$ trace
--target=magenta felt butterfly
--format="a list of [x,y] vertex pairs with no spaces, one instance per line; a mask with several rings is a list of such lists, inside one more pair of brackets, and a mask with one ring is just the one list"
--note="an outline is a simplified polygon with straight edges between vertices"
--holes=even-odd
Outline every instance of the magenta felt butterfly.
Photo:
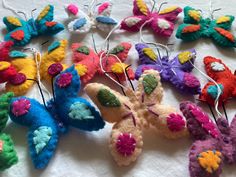
[[202,111],[202,109],[193,103],[189,102],[184,102],[180,104],[180,108],[187,121],[187,127],[191,136],[192,136],[195,141],[192,145],[190,149],[189,156],[189,169],[191,177],[219,177],[222,171],[223,164],[231,164],[236,162],[236,115],[229,126],[228,120],[222,117],[215,119],[216,124],[212,121],[206,113]]
[[[154,32],[156,34],[161,35],[166,37],[170,37],[173,32],[174,28],[174,22],[175,22],[178,15],[178,14],[182,12],[182,10],[180,7],[174,6],[165,9],[160,11],[154,11],[149,9],[146,3],[142,0],[134,0],[133,3],[133,16],[128,17],[123,20],[121,24],[121,29],[122,29],[133,32],[139,31],[143,24],[148,23],[146,25],[150,27]],[[156,8],[151,8],[154,9]]]

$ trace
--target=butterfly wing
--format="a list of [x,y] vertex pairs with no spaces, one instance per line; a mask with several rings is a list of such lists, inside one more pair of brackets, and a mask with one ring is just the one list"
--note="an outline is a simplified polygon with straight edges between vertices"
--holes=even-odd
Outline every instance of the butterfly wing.
[[191,102],[185,101],[187,102],[182,102],[180,105],[180,109],[187,121],[187,127],[192,137],[197,140],[203,140],[209,138],[209,137],[216,138],[220,137],[220,132],[217,127],[209,117],[200,107],[195,104]]
[[143,43],[139,43],[135,45],[136,51],[138,52],[139,58],[139,64],[140,64],[137,68],[135,72],[135,79],[139,79],[139,78],[145,70],[152,69],[160,71],[161,69],[160,65],[156,62],[158,62],[158,57],[155,52],[154,52],[152,48],[151,48],[147,45]]
[[222,172],[223,160],[223,154],[221,153],[221,149],[218,142],[214,139],[213,138],[201,141],[199,140],[194,142],[190,149],[189,156],[189,166],[190,176],[194,177],[197,176],[219,177]]
[[[235,77],[229,68],[219,59],[209,56],[208,56],[204,58],[205,69],[207,74],[208,75],[218,83],[222,91],[222,94],[220,95],[219,102],[220,104],[226,101],[230,98],[235,96],[233,95],[234,91]],[[206,101],[210,104],[214,105],[214,101],[217,95],[218,91],[217,86],[216,88],[215,83],[211,82],[208,82],[204,87],[200,96],[200,100]]]
[[117,24],[117,21],[110,17],[112,7],[112,3],[108,1],[105,2],[98,6],[98,7],[95,20],[96,20],[96,24],[97,28],[101,30],[101,31],[108,32],[112,30]]
[[230,32],[224,29],[225,28],[218,27],[214,27],[212,30],[211,36],[215,42],[221,46],[226,47],[235,47],[236,45],[236,39],[234,35]]
[[99,58],[97,53],[92,49],[81,43],[73,43],[71,47],[73,52],[72,59],[75,64],[75,67],[78,72],[79,75],[82,82],[82,83],[86,83],[90,81],[95,75],[98,72],[99,68]]
[[39,35],[54,35],[58,33],[63,30],[64,30],[64,26],[61,24],[54,21],[53,22],[54,16],[54,6],[50,5],[47,5],[41,12],[35,21],[35,28],[36,28]]
[[68,28],[70,32],[79,33],[86,33],[91,29],[92,25],[91,21],[90,20],[90,19],[87,14],[86,14],[82,11],[80,9],[78,16],[71,21],[68,25]]
[[1,42],[0,45],[0,61],[9,61],[10,57],[10,56],[9,54],[11,49],[13,45],[13,42],[11,41],[7,41],[9,42]]
[[146,3],[142,0],[134,0],[133,3],[133,14],[135,15],[125,18],[121,23],[121,29],[122,29],[133,32],[139,31],[141,26],[143,25],[148,18],[150,11]]
[[165,9],[158,14],[159,13],[153,13],[153,20],[151,22],[151,26],[155,33],[163,36],[170,37],[172,34],[174,30],[174,23],[179,13],[182,12],[182,9],[178,7],[174,6],[176,7],[170,7],[166,9]]
[[66,125],[70,125],[83,130],[89,131],[98,130],[103,128],[105,124],[99,113],[95,109],[87,100],[77,96],[78,93],[80,88],[80,79],[78,74],[74,67],[75,66],[72,66],[59,74],[55,79],[54,85],[56,110],[57,110],[57,114],[62,122]]
[[18,124],[29,127],[28,140],[29,148],[31,157],[34,164],[35,168],[40,169],[45,168],[53,155],[57,145],[58,139],[58,128],[56,123],[49,112],[45,108],[45,107],[35,100],[25,97],[17,97],[12,99],[11,100],[11,104],[10,108],[9,115],[12,121]]
[[182,52],[179,54],[172,60],[169,63],[170,66],[167,72],[168,73],[163,72],[162,75],[162,77],[169,81],[178,89],[184,93],[197,94],[199,94],[201,90],[200,86],[200,82],[191,72],[193,68],[193,64],[196,57],[196,52],[193,48],[193,50],[190,50]]
[[47,82],[51,82],[51,79],[61,71],[67,68],[67,66],[66,65],[61,63],[62,60],[65,59],[66,55],[67,40],[60,40],[62,41],[57,41],[52,43],[48,48],[48,50],[42,57],[40,67],[40,74],[42,81],[44,78]]
[[235,18],[234,16],[230,15],[224,15],[226,16],[222,16],[218,18],[215,20],[214,19],[214,23],[215,23],[217,27],[224,28],[222,29],[229,30],[232,26],[232,24]]
[[24,20],[16,18],[17,17],[5,17],[4,16],[3,21],[6,26],[8,31],[4,38],[5,41],[11,41],[13,42],[15,46],[23,46],[27,44],[28,44],[31,39],[32,36],[31,31],[33,31],[32,27],[26,22]]
[[169,138],[178,138],[184,136],[187,132],[186,133],[185,121],[182,116],[178,113],[174,107],[165,105],[162,105],[161,102],[163,95],[163,89],[160,81],[160,77],[158,72],[154,70],[146,70],[140,77],[138,82],[138,86],[136,90],[136,95],[140,102],[146,106],[148,116],[146,116],[147,122],[153,126],[161,133],[165,136]]
[[200,24],[202,17],[199,11],[194,9],[194,8],[188,6],[184,8],[184,23],[179,26],[177,30],[176,37],[185,41],[191,41],[199,39],[201,37],[203,28],[202,27]]
[[[129,50],[130,52],[131,44],[129,43],[123,42],[121,43],[109,51],[109,56],[105,58],[102,62],[103,69],[107,72],[111,72],[115,74],[116,74],[121,82],[126,80],[124,70],[128,65],[124,63],[128,56]],[[134,73],[132,69],[132,68],[129,67],[127,70],[127,73],[130,79],[133,80],[134,78]],[[116,56],[119,58],[122,63],[119,62],[115,56]],[[103,74],[103,71],[99,70],[99,74]],[[118,79],[112,75],[110,76],[115,78],[113,79]],[[102,53],[102,52],[99,55],[99,57]]]
[[128,97],[123,96],[119,93],[102,84],[96,83],[91,83],[86,85],[84,89],[87,94],[96,105],[99,109],[104,119],[105,120],[111,123],[115,123],[115,125],[113,126],[109,145],[111,152],[116,162],[120,165],[128,165],[137,159],[141,152],[143,144],[142,138],[142,134],[140,125],[140,118],[137,114],[137,110],[134,111],[133,103],[130,101]]

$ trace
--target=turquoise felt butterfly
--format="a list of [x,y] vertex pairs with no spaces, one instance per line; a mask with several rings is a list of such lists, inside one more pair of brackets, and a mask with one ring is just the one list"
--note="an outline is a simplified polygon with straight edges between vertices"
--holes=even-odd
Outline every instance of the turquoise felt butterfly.
[[5,41],[13,41],[15,46],[24,46],[29,43],[32,38],[41,35],[53,35],[58,33],[64,29],[63,25],[54,21],[53,22],[54,12],[54,7],[51,5],[47,5],[37,18],[38,19],[30,18],[30,19],[26,21],[20,18],[9,16],[3,18],[3,21],[6,26],[8,32],[5,36]]
[[181,39],[185,41],[193,41],[203,37],[213,38],[214,42],[221,46],[226,47],[236,47],[236,40],[235,36],[231,33],[229,31],[231,27],[234,20],[234,16],[228,15],[222,16],[216,19],[205,18],[205,19],[202,17],[200,11],[188,6],[184,8],[184,23],[179,26],[176,35],[176,37]]

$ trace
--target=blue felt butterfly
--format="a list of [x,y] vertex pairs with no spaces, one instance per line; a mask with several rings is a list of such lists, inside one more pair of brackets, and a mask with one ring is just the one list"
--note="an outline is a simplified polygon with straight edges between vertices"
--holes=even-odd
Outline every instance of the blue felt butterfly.
[[73,66],[58,74],[54,80],[54,90],[55,94],[54,98],[47,103],[46,107],[34,99],[32,99],[25,97],[17,97],[12,99],[10,108],[9,113],[11,120],[18,124],[29,127],[28,140],[30,151],[31,156],[34,164],[36,168],[41,169],[47,166],[56,149],[60,133],[67,132],[69,126],[71,126],[82,130],[89,131],[95,131],[103,128],[105,124],[99,112],[97,112],[93,106],[85,99],[77,96],[77,94],[80,88],[80,80],[79,76]]
[[47,5],[44,9],[39,15],[36,20],[32,18],[27,21],[24,20],[20,18],[9,16],[3,18],[3,21],[7,28],[8,33],[5,36],[5,41],[9,41],[9,40],[13,41],[15,46],[23,46],[29,43],[31,39],[32,38],[41,35],[52,35],[56,34],[64,29],[64,26],[61,24],[53,21],[54,13],[54,7],[51,5]]

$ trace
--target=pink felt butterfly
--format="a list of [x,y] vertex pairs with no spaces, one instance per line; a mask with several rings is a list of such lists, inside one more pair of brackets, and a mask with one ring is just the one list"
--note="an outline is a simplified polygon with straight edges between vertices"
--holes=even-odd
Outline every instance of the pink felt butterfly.
[[174,28],[174,22],[175,22],[178,15],[182,10],[180,7],[174,6],[165,9],[160,11],[152,11],[156,8],[152,8],[152,10],[150,10],[144,0],[134,0],[133,3],[133,16],[128,17],[123,20],[121,24],[121,29],[122,29],[133,32],[139,31],[142,26],[144,23],[148,26],[153,30],[155,34],[160,35],[167,37],[170,37],[173,32]]
[[[134,78],[134,73],[133,71],[127,64],[123,63],[127,58],[131,45],[130,43],[122,42],[114,48],[108,51],[109,52],[102,51],[98,52],[98,53],[92,49],[81,43],[76,43],[72,44],[73,57],[72,58],[75,64],[75,67],[78,72],[79,75],[82,82],[85,83],[89,82],[95,75],[96,73],[101,74],[105,72],[109,73],[113,73],[110,75],[121,82],[125,81],[125,77],[124,68],[126,68],[127,73],[130,79],[133,80]],[[102,72],[100,64],[100,60],[101,54],[103,59],[102,62],[103,71]],[[121,62],[120,62],[116,59],[118,58]]]

